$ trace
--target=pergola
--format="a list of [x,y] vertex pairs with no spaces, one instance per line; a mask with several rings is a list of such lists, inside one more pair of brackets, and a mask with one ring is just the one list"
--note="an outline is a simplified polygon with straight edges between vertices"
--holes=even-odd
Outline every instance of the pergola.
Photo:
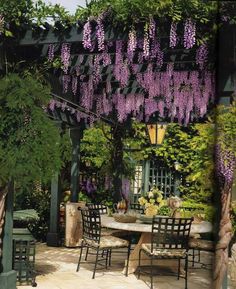
[[[83,27],[82,23],[78,23],[66,28],[60,27],[60,24],[53,26],[47,24],[43,27],[24,27],[21,32],[18,40],[12,40],[4,44],[6,49],[13,52],[13,58],[18,59],[23,59],[27,61],[41,61],[46,58],[51,44],[55,45],[55,54],[60,55],[60,51],[62,43],[68,43],[71,47],[71,57],[68,69],[68,75],[76,75],[76,68],[79,67],[79,82],[89,81],[89,76],[94,73],[93,64],[94,57],[101,54],[96,47],[93,53],[85,50],[82,43],[83,37]],[[72,203],[77,201],[79,167],[80,142],[83,131],[86,127],[96,119],[100,119],[108,123],[113,127],[118,127],[120,132],[130,120],[129,116],[123,123],[119,122],[116,111],[112,110],[108,115],[99,115],[93,105],[88,110],[81,105],[81,93],[74,94],[71,90],[63,93],[62,78],[62,72],[60,68],[50,68],[49,80],[52,86],[52,101],[47,110],[50,116],[61,124],[66,124],[70,129],[70,135],[72,142],[72,156],[71,179]],[[234,25],[221,28],[218,36],[217,69],[217,78],[218,82],[217,91],[217,98],[216,102],[226,103],[230,103],[230,96],[233,90],[233,86],[230,80],[233,72],[235,72],[236,30]],[[147,93],[144,88],[131,73],[129,78],[125,86],[121,87],[119,82],[114,75],[114,69],[116,65],[115,49],[114,42],[118,40],[127,40],[128,34],[120,30],[116,30],[108,26],[105,31],[105,41],[109,44],[107,53],[110,59],[109,65],[101,66],[99,71],[100,79],[96,89],[96,95],[101,95],[108,82],[111,84],[110,95],[119,93],[126,96],[130,94],[142,94],[145,98]],[[197,69],[195,61],[195,55],[192,50],[187,50],[182,48],[170,49],[168,46],[168,35],[164,28],[160,40],[164,48],[165,56],[163,65],[160,67],[154,63],[144,60],[142,62],[138,61],[138,54],[134,56],[134,62],[136,73],[144,73],[148,71],[149,65],[151,63],[153,71],[160,72],[165,71],[168,63],[173,63],[176,71],[193,71]],[[50,229],[48,236],[48,244],[54,246],[58,245],[59,236],[58,230],[59,198],[60,193],[59,176],[59,171],[52,180],[52,187]],[[12,238],[10,233],[4,236],[3,245],[4,258],[2,260],[3,272],[1,277],[7,279],[12,269],[11,264]],[[12,228],[12,195],[8,194],[7,209],[5,228],[5,232],[10,232]],[[117,150],[122,149],[122,138],[117,132],[114,136],[117,143]],[[15,288],[15,285],[5,280],[7,285],[6,289]],[[154,112],[149,119],[160,119],[160,116]],[[122,155],[118,155],[116,162],[119,162]],[[215,59],[214,57],[209,61],[214,65]],[[171,117],[166,117],[166,121],[170,121]],[[95,40],[95,33],[91,36]],[[223,46],[227,41],[227,47]],[[145,117],[140,120],[145,121]],[[119,179],[119,174],[115,177]]]

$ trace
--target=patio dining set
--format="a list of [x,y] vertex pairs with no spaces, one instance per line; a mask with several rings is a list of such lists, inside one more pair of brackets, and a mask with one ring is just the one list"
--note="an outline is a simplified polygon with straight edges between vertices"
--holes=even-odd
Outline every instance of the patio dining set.
[[[95,204],[87,204],[81,211],[83,231],[80,254],[77,267],[78,272],[81,266],[83,253],[85,248],[85,254],[84,261],[88,262],[89,255],[93,255],[96,257],[90,259],[93,266],[92,278],[94,278],[99,265],[107,270],[111,265],[112,253],[125,253],[124,261],[125,265],[123,271],[125,277],[132,273],[136,274],[139,279],[141,273],[150,275],[150,288],[153,289],[153,281],[156,270],[156,265],[167,265],[177,273],[177,279],[184,277],[185,281],[184,289],[188,289],[188,272],[189,256],[194,267],[195,257],[194,251],[198,249],[198,262],[200,262],[200,249],[212,251],[215,250],[213,244],[201,248],[202,240],[195,242],[196,236],[203,233],[208,233],[212,231],[212,224],[206,221],[202,221],[197,223],[193,223],[193,217],[183,218],[177,218],[166,216],[155,215],[150,218],[146,218],[143,214],[143,208],[137,204],[129,206],[139,215],[137,220],[125,220],[114,218],[114,216],[108,216],[106,206]],[[133,236],[138,234],[139,240],[133,244]]]

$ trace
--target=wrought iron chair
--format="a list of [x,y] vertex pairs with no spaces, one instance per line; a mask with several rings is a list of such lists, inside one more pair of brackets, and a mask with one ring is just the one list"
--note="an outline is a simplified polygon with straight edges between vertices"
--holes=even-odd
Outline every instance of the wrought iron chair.
[[139,253],[138,279],[140,277],[141,269],[141,254],[143,253],[151,259],[150,269],[151,281],[151,289],[153,288],[153,259],[178,259],[178,280],[180,276],[180,263],[181,259],[185,259],[185,289],[187,289],[188,257],[188,245],[189,235],[193,218],[181,218],[159,217],[153,217],[152,226],[151,243],[143,243]]
[[108,213],[107,208],[108,207],[102,204],[87,203],[86,206],[90,209],[100,210],[99,211],[101,215],[103,214],[107,214]]
[[[83,238],[81,243],[81,247],[80,254],[77,267],[77,271],[79,271],[83,250],[84,247],[89,248],[95,251],[96,258],[95,260],[93,273],[92,277],[94,280],[97,267],[97,265],[103,265],[99,262],[104,261],[105,263],[105,268],[107,269],[108,265],[108,261],[110,266],[110,256],[111,250],[125,248],[127,248],[127,261],[125,275],[128,276],[128,267],[130,251],[130,245],[128,241],[112,236],[101,236],[101,219],[99,210],[85,208],[81,210],[83,226]],[[87,255],[85,259],[87,260]]]
[[131,203],[130,205],[130,209],[135,210],[137,213],[144,214],[144,210],[143,206],[139,205],[141,204],[135,203]]

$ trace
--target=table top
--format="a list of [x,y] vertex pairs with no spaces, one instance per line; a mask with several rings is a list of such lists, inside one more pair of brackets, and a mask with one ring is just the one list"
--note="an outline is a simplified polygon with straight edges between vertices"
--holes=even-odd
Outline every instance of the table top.
[[[109,217],[106,215],[101,215],[101,225],[104,227],[129,231],[140,232],[151,232],[152,228],[152,224],[146,224],[138,220],[134,223],[123,223],[115,221],[113,217]],[[191,230],[191,234],[195,234],[208,233],[212,232],[213,228],[212,224],[210,222],[206,221],[201,221],[203,222],[196,223],[192,223]]]

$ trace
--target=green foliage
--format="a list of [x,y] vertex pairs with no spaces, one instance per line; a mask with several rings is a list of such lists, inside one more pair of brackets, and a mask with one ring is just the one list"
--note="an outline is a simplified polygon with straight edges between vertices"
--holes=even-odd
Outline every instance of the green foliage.
[[26,186],[36,180],[47,181],[51,178],[52,174],[61,167],[60,150],[60,137],[59,132],[52,121],[48,117],[43,108],[48,102],[50,96],[50,92],[49,88],[42,85],[36,78],[29,75],[20,77],[18,74],[10,74],[0,80],[0,172],[0,182],[5,184],[8,180],[13,179],[22,186]]
[[170,17],[176,21],[190,17],[197,20],[201,20],[203,22],[208,22],[213,15],[216,15],[217,7],[216,1],[190,0],[160,0],[156,1],[148,0],[144,1],[140,0],[92,0],[86,8],[78,8],[77,13],[76,12],[77,17],[86,20],[90,16],[98,16],[105,11],[109,10],[113,12],[113,21],[117,23],[122,22],[126,24],[130,23],[144,22],[148,21],[150,16],[163,17]]
[[37,189],[33,182],[28,188],[24,188],[20,187],[16,188],[15,210],[20,209],[30,209],[34,208],[38,213],[39,219],[30,221],[27,225],[30,230],[36,239],[40,241],[45,241],[49,226],[50,212],[50,199],[51,195],[50,191],[45,188],[41,189]]
[[97,126],[99,127],[95,127],[88,129],[87,128],[84,132],[83,140],[81,144],[81,148],[82,160],[84,162],[89,162],[91,166],[95,167],[99,169],[103,167],[107,166],[110,158],[110,147],[111,145],[109,141],[105,136],[104,134],[109,134],[109,127],[105,126],[102,127],[104,128]]
[[211,202],[211,198],[214,190],[214,177],[213,173],[214,165],[213,161],[214,135],[214,127],[210,119],[209,122],[205,123],[192,125],[188,127],[184,127],[173,123],[168,124],[166,134],[162,145],[157,147],[151,147],[151,146],[144,148],[144,155],[149,157],[153,156],[157,157],[160,162],[174,171],[175,169],[175,162],[179,163],[178,171],[175,172],[182,178],[182,183],[179,187],[182,197],[186,199],[191,198],[198,202],[204,201]]
[[217,108],[216,112],[217,134],[217,142],[221,147],[224,151],[225,150],[233,152],[236,156],[236,107],[236,101],[234,101],[231,105],[226,107],[227,106],[219,105]]
[[20,29],[25,24],[34,24],[41,25],[48,21],[57,22],[55,21],[60,21],[60,23],[66,27],[71,23],[76,21],[75,17],[69,14],[64,7],[59,4],[51,5],[53,4],[46,4],[44,1],[40,0],[35,1],[31,0],[13,0],[9,1],[5,0],[0,0],[0,15],[3,15],[6,25],[5,26],[4,33],[6,37],[12,37],[16,31],[16,29]]

